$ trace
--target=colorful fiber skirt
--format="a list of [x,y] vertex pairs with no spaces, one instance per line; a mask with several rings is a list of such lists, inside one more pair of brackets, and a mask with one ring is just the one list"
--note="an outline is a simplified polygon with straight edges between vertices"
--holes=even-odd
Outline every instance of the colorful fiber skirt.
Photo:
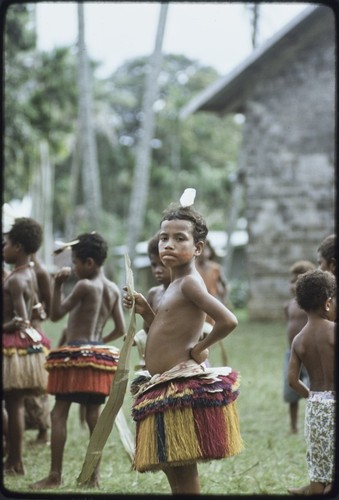
[[9,333],[4,332],[2,336],[2,365],[3,387],[3,391],[22,390],[28,393],[37,394],[41,394],[46,392],[48,375],[44,367],[46,356],[50,348],[50,341],[40,329],[36,329],[40,335],[40,340],[33,341],[31,337],[25,333],[20,331]]
[[89,342],[85,344],[77,344],[73,343],[56,349],[51,350],[47,357],[45,367],[49,374],[47,391],[51,394],[86,393],[94,393],[106,396],[109,394],[119,359],[119,351],[116,347]]
[[[154,385],[143,392],[138,391],[132,410],[132,416],[136,423],[136,449],[134,463],[134,468],[140,472],[162,469],[169,466],[184,465],[214,459],[221,459],[238,454],[243,447],[240,431],[236,402],[239,392],[239,374],[231,369],[228,375],[216,375],[216,369],[208,369],[200,375],[196,375],[175,378]],[[135,392],[135,385],[140,385],[141,381],[139,377],[132,382],[131,391]],[[213,376],[205,376],[213,370]]]

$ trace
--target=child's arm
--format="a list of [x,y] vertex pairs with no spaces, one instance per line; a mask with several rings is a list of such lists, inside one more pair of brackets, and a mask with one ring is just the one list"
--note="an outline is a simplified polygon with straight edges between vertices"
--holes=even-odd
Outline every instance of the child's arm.
[[11,296],[12,305],[14,314],[10,321],[3,323],[3,332],[13,332],[17,330],[24,330],[30,323],[27,307],[24,295],[25,290],[24,290],[22,281],[13,276],[11,280],[8,283],[8,290]]
[[[154,311],[153,298],[154,300],[155,291],[155,287],[152,287],[148,292],[146,299],[150,306],[153,311]],[[149,329],[149,325],[148,325],[145,320],[143,323],[143,328],[146,333],[148,333]]]
[[86,284],[87,280],[79,280],[74,287],[70,294],[63,300],[61,298],[61,293],[62,285],[68,278],[71,272],[70,268],[65,267],[60,270],[55,276],[52,298],[50,316],[51,321],[57,321],[67,314],[69,312],[74,309],[77,304],[82,301],[84,297],[88,292],[88,288]]
[[[133,297],[135,301],[135,312],[141,315],[149,328],[152,323],[155,316],[155,313],[146,299],[142,294],[135,292]],[[128,309],[132,308],[133,301],[127,291],[127,287],[124,287],[125,292],[123,295],[123,306]]]
[[191,357],[199,363],[205,361],[208,355],[208,348],[231,333],[238,323],[236,316],[223,304],[217,299],[207,292],[207,291],[195,278],[190,276],[183,281],[182,288],[182,292],[186,298],[196,304],[197,307],[203,311],[215,321],[215,322],[211,331],[206,337],[198,342],[191,350]]
[[114,324],[114,329],[107,335],[102,339],[104,343],[110,342],[124,335],[126,329],[122,306],[120,293],[118,291],[118,296],[116,301],[112,310],[112,317]]
[[294,340],[292,344],[291,352],[288,369],[288,382],[291,388],[295,390],[301,397],[306,398],[309,396],[309,388],[299,379],[301,367],[301,361],[297,355],[293,346]]

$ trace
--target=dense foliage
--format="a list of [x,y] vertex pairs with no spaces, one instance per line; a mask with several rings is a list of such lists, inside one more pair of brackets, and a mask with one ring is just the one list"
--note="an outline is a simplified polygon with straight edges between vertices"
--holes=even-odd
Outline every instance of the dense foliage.
[[[23,5],[10,6],[6,19],[5,128],[5,174],[4,201],[22,197],[29,192],[32,175],[40,160],[38,146],[40,140],[47,140],[49,147],[51,160],[55,167],[53,224],[55,233],[64,235],[69,214],[79,213],[77,231],[89,229],[81,216],[83,199],[81,182],[77,182],[77,192],[71,197],[70,179],[77,141],[77,104],[76,47],[62,47],[48,53],[36,51],[33,17],[34,8]],[[197,205],[208,218],[211,229],[225,229],[232,174],[235,168],[240,136],[239,127],[231,117],[219,117],[214,114],[196,113],[184,121],[179,120],[180,109],[196,94],[218,78],[216,71],[182,55],[164,54],[159,81],[159,95],[154,105],[156,113],[156,127],[155,136],[151,143],[152,159],[147,213],[142,238],[148,238],[158,226],[159,214],[171,201],[178,200],[183,189],[190,186],[198,189]],[[146,73],[149,69],[147,56],[125,61],[107,80],[94,79],[95,63],[91,60],[94,116],[103,204],[102,227],[96,229],[105,233],[114,231],[114,244],[123,244],[125,239],[136,149],[143,118],[141,110]],[[5,175],[9,168],[12,175]]]

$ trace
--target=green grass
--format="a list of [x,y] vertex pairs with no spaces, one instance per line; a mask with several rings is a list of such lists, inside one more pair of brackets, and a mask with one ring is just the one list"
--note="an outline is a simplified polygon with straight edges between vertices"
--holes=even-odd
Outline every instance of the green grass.
[[[238,311],[239,326],[224,342],[230,366],[241,373],[240,395],[238,401],[242,437],[246,448],[237,456],[228,459],[199,464],[199,470],[202,494],[214,495],[286,495],[288,487],[305,485],[308,481],[305,457],[305,444],[303,436],[303,424],[305,401],[299,403],[299,434],[289,435],[288,405],[282,400],[282,376],[283,358],[287,343],[285,325],[281,323],[250,323],[244,311]],[[131,470],[130,460],[123,448],[115,426],[103,451],[101,466],[101,486],[99,490],[77,487],[76,480],[81,470],[89,439],[88,429],[80,427],[77,404],[72,404],[68,423],[68,435],[64,454],[63,487],[48,491],[60,494],[71,494],[86,495],[101,494],[105,496],[115,494],[171,494],[165,475],[161,472],[141,474]],[[27,475],[20,477],[5,477],[4,485],[9,491],[23,493],[29,491],[29,484],[48,474],[50,463],[50,448],[46,446],[33,446],[28,443],[34,438],[37,431],[26,431],[24,461]],[[45,330],[55,346],[62,328],[59,324],[46,323]],[[131,396],[127,393],[123,404],[124,411],[133,433],[135,427],[130,416]],[[210,357],[211,365],[220,366],[220,349],[217,344],[211,348]],[[138,359],[137,351],[133,348],[131,358],[131,378]],[[50,403],[52,408],[55,399],[51,396]],[[114,344],[121,348],[121,340]]]

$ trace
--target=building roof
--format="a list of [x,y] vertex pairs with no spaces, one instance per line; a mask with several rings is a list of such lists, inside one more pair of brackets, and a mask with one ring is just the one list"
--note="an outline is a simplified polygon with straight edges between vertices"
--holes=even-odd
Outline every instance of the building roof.
[[317,36],[318,30],[325,31],[328,27],[328,22],[335,16],[329,7],[316,5],[308,7],[304,10],[262,45],[258,47],[240,64],[225,76],[220,78],[192,99],[179,113],[182,120],[197,111],[204,110],[224,114],[230,112],[240,113],[244,111],[244,104],[247,96],[253,87],[253,81],[261,68],[268,63],[272,66],[277,60],[280,65],[284,62],[283,52],[286,58],[293,56],[293,51],[283,50],[288,46],[296,47]]

